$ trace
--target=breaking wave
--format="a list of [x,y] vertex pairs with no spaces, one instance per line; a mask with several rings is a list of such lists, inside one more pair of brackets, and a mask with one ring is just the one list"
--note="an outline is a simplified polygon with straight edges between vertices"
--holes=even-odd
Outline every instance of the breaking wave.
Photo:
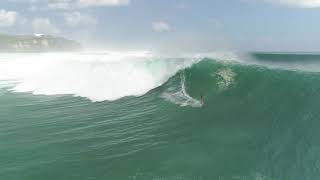
[[8,82],[13,86],[9,89],[14,92],[30,92],[36,95],[70,95],[88,98],[93,101],[111,101],[128,96],[139,96],[143,95],[151,90],[160,86],[182,69],[188,68],[193,64],[200,61],[202,59],[196,56],[189,58],[182,57],[178,58],[157,57],[147,52],[128,52],[124,53],[116,52],[109,52],[107,53],[56,53],[34,54],[2,54],[0,57],[0,80]]
[[[97,52],[93,53],[88,52],[84,53],[52,53],[34,54],[30,53],[26,54],[0,54],[0,87],[5,87],[12,92],[27,92],[36,95],[70,95],[79,97],[83,97],[95,102],[104,101],[112,101],[129,96],[141,96],[156,88],[165,86],[160,96],[170,102],[183,106],[200,107],[201,103],[198,98],[203,95],[209,94],[213,91],[218,92],[222,92],[237,84],[236,80],[237,74],[230,66],[224,66],[220,64],[238,63],[243,64],[263,65],[270,68],[296,69],[301,66],[295,66],[298,62],[293,63],[288,60],[282,61],[280,65],[276,62],[267,62],[262,58],[256,58],[255,61],[241,61],[234,52],[218,52],[214,53],[173,56],[161,56],[153,54],[149,52]],[[319,65],[315,66],[314,60],[312,60],[313,67],[320,67]],[[211,65],[216,62],[220,62],[217,64]],[[305,70],[305,67],[300,69]]]

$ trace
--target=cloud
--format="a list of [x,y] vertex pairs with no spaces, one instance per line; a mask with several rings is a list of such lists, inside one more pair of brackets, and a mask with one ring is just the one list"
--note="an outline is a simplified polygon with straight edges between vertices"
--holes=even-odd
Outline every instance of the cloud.
[[69,3],[72,3],[66,0],[64,1],[60,1],[54,0],[56,1],[50,2],[48,4],[48,8],[51,9],[67,9],[71,8],[71,4]]
[[63,10],[77,9],[95,7],[117,6],[123,6],[131,4],[131,0],[8,0],[6,1],[17,3],[21,3],[30,5],[30,10],[33,11],[50,10],[50,9],[54,10],[58,9]]
[[266,0],[264,1],[270,2],[274,4],[277,4],[291,7],[304,8],[320,8],[320,0]]
[[171,29],[170,25],[166,22],[160,21],[161,22],[156,22],[152,23],[152,27],[153,31],[158,32],[167,32],[171,30]]
[[[47,3],[41,4],[43,5],[47,5],[47,8],[52,9],[75,9],[93,7],[112,6],[122,6],[130,4],[130,0],[47,0]],[[36,0],[34,4],[38,3],[36,2]]]
[[180,9],[186,9],[187,7],[186,3],[184,2],[180,2],[179,4],[178,2],[177,8]]
[[79,1],[78,3],[81,7],[96,6],[113,6],[128,5],[130,2],[130,0],[77,0]]
[[1,9],[0,12],[0,27],[7,27],[12,26],[16,23],[17,17],[17,12],[13,11],[7,11],[3,9]]
[[215,18],[209,18],[208,21],[210,23],[215,27],[217,28],[222,27],[222,23],[219,19]]
[[72,12],[70,13],[65,13],[64,16],[66,24],[70,26],[87,25],[93,25],[97,24],[97,22],[96,18],[88,14],[82,14],[79,12]]
[[34,33],[49,34],[56,34],[60,33],[60,30],[55,26],[54,26],[48,18],[44,18],[40,17],[41,18],[37,18],[33,19],[32,24],[33,29]]

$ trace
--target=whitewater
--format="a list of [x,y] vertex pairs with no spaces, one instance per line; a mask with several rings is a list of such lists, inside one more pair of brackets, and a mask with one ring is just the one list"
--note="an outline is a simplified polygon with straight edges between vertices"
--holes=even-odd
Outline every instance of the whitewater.
[[64,95],[68,94],[87,98],[93,101],[115,100],[127,96],[140,96],[161,85],[165,82],[179,70],[188,67],[194,63],[197,59],[159,61],[149,53],[145,52],[109,53],[56,53],[34,54],[27,54],[1,55],[0,66],[0,80],[13,81],[17,84],[11,90],[15,92],[30,92],[37,95]]

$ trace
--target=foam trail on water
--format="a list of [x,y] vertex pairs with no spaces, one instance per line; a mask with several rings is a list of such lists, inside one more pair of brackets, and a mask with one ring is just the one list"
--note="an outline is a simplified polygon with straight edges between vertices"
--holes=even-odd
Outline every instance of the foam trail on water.
[[15,92],[30,92],[37,95],[63,95],[68,94],[87,98],[93,101],[102,101],[107,100],[112,101],[127,96],[140,96],[155,88],[160,86],[180,70],[190,66],[194,63],[200,60],[196,58],[191,58],[187,59],[183,58],[166,58],[165,60],[158,58],[147,52],[98,52],[94,53],[55,53],[33,54],[0,54],[0,81],[18,81],[11,90]]
[[180,77],[181,79],[181,85],[177,90],[173,88],[170,88],[162,94],[162,97],[166,100],[175,104],[179,105],[183,107],[187,106],[196,107],[201,107],[202,105],[200,101],[191,97],[186,91],[185,83],[186,81],[184,73],[181,73]]

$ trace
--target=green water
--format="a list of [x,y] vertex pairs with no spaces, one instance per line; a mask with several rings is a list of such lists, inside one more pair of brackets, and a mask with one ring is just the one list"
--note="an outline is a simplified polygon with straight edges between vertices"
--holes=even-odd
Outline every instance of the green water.
[[[140,97],[128,97],[115,101],[92,102],[84,98],[68,96],[45,96],[11,92],[8,87],[0,89],[0,179],[9,180],[114,180],[128,179],[133,180],[245,180],[314,180],[320,178],[320,110],[320,74],[313,72],[298,71],[268,68],[260,65],[247,65],[240,63],[226,63],[209,59],[205,59],[189,68],[182,70],[163,85]],[[182,107],[163,98],[163,93],[172,88],[180,89],[183,82],[189,95],[196,98],[203,94],[205,98],[205,106],[201,108],[186,106]]]

